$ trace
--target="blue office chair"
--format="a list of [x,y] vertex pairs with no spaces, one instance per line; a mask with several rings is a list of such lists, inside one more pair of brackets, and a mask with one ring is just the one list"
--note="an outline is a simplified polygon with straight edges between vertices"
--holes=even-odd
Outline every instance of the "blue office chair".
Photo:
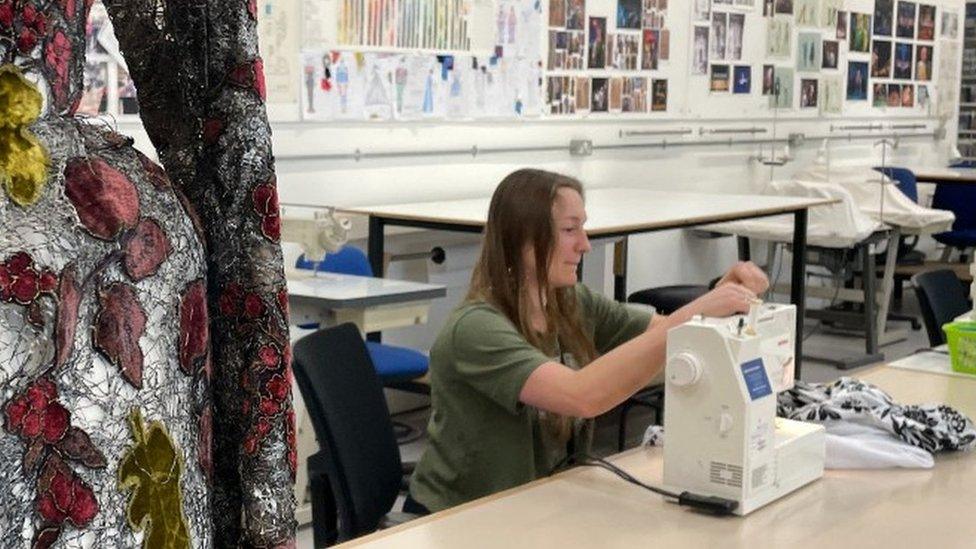
[[[968,185],[944,185],[937,185],[932,204],[933,208],[952,211],[956,217],[951,230],[933,235],[936,241],[947,246],[947,250],[958,249],[964,254],[966,249],[976,247],[976,186]],[[965,256],[961,260],[966,261]]]
[[[429,395],[430,389],[428,384],[415,381],[427,373],[429,366],[429,360],[427,356],[413,349],[374,342],[366,342],[369,355],[380,379],[385,387]],[[363,276],[374,276],[367,257],[363,251],[347,244],[335,253],[327,254],[324,260],[318,264],[316,270],[320,271]],[[316,263],[306,260],[303,254],[297,259],[296,268],[310,270],[316,267]],[[319,328],[317,323],[301,325],[302,328]]]
[[[881,168],[874,168],[891,179],[902,193],[914,202],[918,202],[917,180],[914,173],[910,169],[895,167],[889,167]],[[919,240],[918,235],[912,236],[902,236],[899,242],[896,262],[898,266],[921,265],[925,263],[925,254],[915,249]],[[903,284],[910,279],[911,274],[904,274],[896,272],[894,276],[894,300],[900,302],[903,296]],[[898,315],[889,315],[889,319],[911,321],[913,329],[921,329],[917,318]],[[886,253],[882,252],[876,256],[877,263],[882,264],[886,261]]]

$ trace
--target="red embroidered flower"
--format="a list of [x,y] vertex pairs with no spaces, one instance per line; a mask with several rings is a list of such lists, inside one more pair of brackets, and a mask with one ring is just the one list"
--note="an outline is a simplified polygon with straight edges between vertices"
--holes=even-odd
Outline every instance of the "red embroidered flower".
[[270,182],[257,185],[252,192],[252,198],[255,211],[261,215],[277,214],[279,210],[279,206],[275,184],[276,179],[272,178]]
[[123,230],[134,228],[139,220],[139,197],[135,186],[127,176],[100,158],[94,157],[77,157],[69,160],[64,170],[65,180],[65,194],[73,205],[83,226],[92,236],[104,240],[114,240]]
[[68,20],[73,20],[75,16],[75,0],[60,0],[60,4],[63,12],[65,16]]
[[286,413],[285,421],[286,437],[286,441],[289,449],[287,455],[288,463],[293,479],[297,468],[296,430],[295,421],[295,414],[293,409],[289,409]]
[[192,375],[198,368],[201,362],[206,357],[209,341],[209,320],[207,308],[205,283],[202,279],[189,283],[181,299],[180,308],[180,326],[179,355],[180,367],[185,374]]
[[221,120],[213,118],[208,118],[203,122],[202,131],[202,137],[204,142],[211,145],[216,143],[224,129],[224,124]]
[[50,458],[46,462],[38,483],[39,496],[37,502],[37,508],[39,513],[45,521],[56,524],[60,524],[67,520],[75,526],[80,528],[86,526],[97,514],[99,510],[99,505],[90,487],[86,484],[58,458]]
[[199,420],[198,455],[198,460],[202,470],[209,481],[211,479],[213,466],[212,457],[212,412],[209,404],[201,414]]
[[254,89],[258,94],[262,101],[266,100],[266,83],[263,68],[263,61],[261,58],[257,58],[254,62],[253,68],[254,74]]
[[144,355],[138,341],[145,331],[147,317],[133,287],[123,283],[116,282],[99,292],[99,309],[93,321],[93,344],[110,362],[119,368],[124,379],[137,389],[142,388],[142,373],[144,362]]
[[280,218],[278,214],[263,216],[261,227],[262,232],[266,237],[275,242],[277,242],[280,238]]
[[82,294],[75,280],[75,268],[72,263],[63,269],[58,290],[58,310],[55,328],[55,337],[56,347],[54,364],[56,368],[62,366],[70,356],[74,347],[74,338],[77,326],[79,308]]
[[166,234],[155,220],[149,218],[141,219],[135,229],[125,235],[123,246],[125,271],[135,282],[155,274],[159,267],[168,257],[173,249]]
[[277,349],[274,346],[266,345],[259,348],[258,355],[261,365],[266,368],[273,368],[277,366],[279,361],[280,355]]
[[10,28],[13,26],[14,16],[13,2],[11,0],[6,2],[0,3],[0,28]]
[[218,305],[223,316],[233,317],[239,314],[239,304],[243,296],[243,289],[239,283],[235,282],[230,282],[225,287],[218,300]]
[[290,393],[290,385],[283,375],[273,375],[265,385],[265,389],[268,395],[277,402],[283,402]]
[[44,53],[44,59],[47,66],[53,73],[52,89],[54,93],[55,104],[59,108],[67,107],[69,80],[69,64],[72,53],[70,40],[60,28],[53,35],[47,43]]
[[257,294],[251,293],[244,298],[244,312],[245,316],[251,319],[257,318],[263,315],[266,309],[264,302]]
[[283,315],[287,317],[289,309],[289,305],[287,288],[283,288],[278,292],[277,296],[280,308],[283,314]]
[[272,416],[278,413],[279,409],[279,405],[275,400],[268,398],[262,398],[260,404],[259,409],[262,414],[268,416]]
[[9,432],[30,439],[39,439],[49,444],[54,444],[63,438],[68,429],[70,421],[70,414],[57,400],[57,390],[53,382],[45,378],[39,378],[20,395],[8,401],[4,408],[5,429]]
[[164,169],[158,164],[149,159],[148,157],[141,153],[137,152],[137,156],[144,171],[155,188],[160,189],[170,188],[170,181]]
[[24,26],[17,40],[17,47],[24,56],[28,55],[33,51],[37,44],[37,36],[34,31]]
[[31,305],[42,293],[52,294],[57,285],[57,276],[51,271],[38,271],[31,256],[24,252],[16,252],[0,265],[0,300],[10,302],[12,301],[25,306]]

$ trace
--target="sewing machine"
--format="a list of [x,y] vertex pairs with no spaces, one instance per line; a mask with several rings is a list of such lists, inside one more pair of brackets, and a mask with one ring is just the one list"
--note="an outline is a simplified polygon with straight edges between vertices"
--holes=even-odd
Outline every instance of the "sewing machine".
[[756,303],[748,314],[719,319],[698,317],[668,332],[665,384],[665,405],[664,484],[668,489],[737,501],[734,514],[744,515],[823,476],[825,435],[823,426],[776,417],[776,393],[793,387],[796,306]]
[[[335,216],[334,208],[329,207],[315,211],[312,218],[291,216],[289,211],[283,208],[281,214],[281,241],[297,243],[301,248],[307,260],[317,263],[323,261],[327,253],[338,251],[347,240],[351,224],[349,219]],[[295,258],[288,256],[285,260],[286,278],[296,280],[314,276],[316,271],[295,268]]]

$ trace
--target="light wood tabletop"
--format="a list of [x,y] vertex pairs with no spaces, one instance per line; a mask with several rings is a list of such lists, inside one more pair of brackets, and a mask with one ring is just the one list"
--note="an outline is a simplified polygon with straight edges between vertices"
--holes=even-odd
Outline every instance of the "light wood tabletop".
[[937,167],[911,167],[918,183],[959,184],[976,184],[976,168],[959,168]]
[[[618,187],[586,190],[586,208],[588,219],[584,227],[591,237],[617,235],[644,231],[676,228],[757,216],[783,214],[835,202],[829,199],[712,193],[661,191]],[[379,216],[392,220],[453,224],[481,228],[487,220],[490,198],[480,198],[347,208],[342,212]]]
[[[937,455],[934,469],[828,470],[823,478],[744,517],[715,517],[694,512],[627,483],[600,468],[578,468],[352,541],[343,546],[379,548],[580,547],[706,547],[751,548],[907,547],[972,548],[976,539],[976,523],[970,510],[976,498],[976,456],[972,453],[944,453]],[[941,375],[880,366],[856,376],[882,387],[901,403],[948,403],[971,417],[976,416],[976,379]],[[662,450],[639,448],[611,457],[616,464],[647,483],[662,483]]]

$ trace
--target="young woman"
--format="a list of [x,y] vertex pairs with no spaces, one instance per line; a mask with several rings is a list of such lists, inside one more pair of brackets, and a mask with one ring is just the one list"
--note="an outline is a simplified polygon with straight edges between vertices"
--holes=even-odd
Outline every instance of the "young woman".
[[653,315],[626,307],[578,284],[577,267],[591,247],[583,227],[586,220],[582,186],[576,179],[549,172],[525,169],[510,174],[498,186],[491,201],[482,249],[465,302],[450,316],[430,352],[432,415],[428,426],[429,444],[413,475],[406,512],[437,511],[547,475],[572,449],[587,450],[594,418],[620,404],[651,381],[664,368],[667,330],[690,319],[693,315],[724,316],[748,310],[750,300],[769,286],[767,276],[752,263],[739,263],[723,277],[714,290],[671,315]]

